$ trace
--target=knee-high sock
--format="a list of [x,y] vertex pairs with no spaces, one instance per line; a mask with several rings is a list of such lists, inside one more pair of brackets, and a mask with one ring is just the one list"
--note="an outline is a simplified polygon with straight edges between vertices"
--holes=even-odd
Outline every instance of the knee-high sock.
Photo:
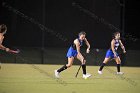
[[65,64],[64,66],[63,66],[59,69],[56,71],[60,73],[62,71],[68,68],[67,67]]
[[120,64],[117,64],[117,72],[120,72]]
[[82,65],[83,73],[84,74],[86,74],[86,65],[84,64]]
[[103,67],[107,64],[103,63],[102,64],[100,67],[99,71],[102,71]]

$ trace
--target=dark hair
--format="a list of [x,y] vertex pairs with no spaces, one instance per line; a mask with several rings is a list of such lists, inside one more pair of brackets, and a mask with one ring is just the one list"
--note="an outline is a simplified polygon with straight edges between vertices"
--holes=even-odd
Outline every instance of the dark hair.
[[116,31],[118,32],[114,32],[112,36],[113,40],[117,34],[120,34],[120,32]]
[[7,26],[5,24],[1,24],[3,25],[0,25],[0,33],[6,33],[7,29]]
[[82,35],[86,35],[86,32],[82,31],[77,35],[81,36]]

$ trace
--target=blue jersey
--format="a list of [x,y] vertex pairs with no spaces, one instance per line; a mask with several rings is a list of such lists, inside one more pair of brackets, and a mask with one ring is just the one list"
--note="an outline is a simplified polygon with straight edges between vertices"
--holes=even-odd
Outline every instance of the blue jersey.
[[[114,54],[111,48],[106,52],[106,58],[114,58]],[[114,49],[115,49],[116,54],[117,58],[119,56],[117,52],[117,50],[119,46],[120,45],[119,40],[114,39],[115,41]]]
[[[76,45],[73,43],[68,50],[67,55],[67,57],[73,57],[77,56],[78,53],[76,49]],[[80,44],[81,47],[83,45],[83,41],[78,38],[78,40]]]

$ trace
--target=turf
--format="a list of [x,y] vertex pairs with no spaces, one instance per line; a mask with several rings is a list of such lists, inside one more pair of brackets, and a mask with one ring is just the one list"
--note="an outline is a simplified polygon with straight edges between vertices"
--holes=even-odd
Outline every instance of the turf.
[[87,79],[82,79],[82,75],[81,70],[77,78],[75,78],[75,75],[77,71],[79,66],[74,66],[67,70],[61,73],[61,79],[55,79],[54,76],[54,70],[62,66],[63,65],[48,65],[24,64],[1,64],[2,68],[0,70],[0,93],[139,93],[140,91],[140,68],[138,67],[122,67],[122,71],[126,73],[123,75],[115,75],[116,67],[110,66],[106,66],[106,67],[103,71],[103,75],[98,75],[97,72],[99,66],[87,66],[87,71],[92,74],[92,77],[91,77]]

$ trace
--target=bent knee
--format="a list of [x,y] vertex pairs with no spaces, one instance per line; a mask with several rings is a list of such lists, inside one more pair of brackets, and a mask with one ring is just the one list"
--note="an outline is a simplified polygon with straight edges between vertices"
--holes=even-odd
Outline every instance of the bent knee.
[[105,60],[102,62],[106,64],[109,62]]
[[117,60],[116,58],[116,63],[119,64],[121,64],[121,60],[118,58]]
[[68,68],[72,66],[72,64],[68,64],[66,65]]
[[81,61],[82,65],[86,64],[86,60],[82,60],[84,61]]
[[117,61],[117,64],[121,64],[121,61]]

